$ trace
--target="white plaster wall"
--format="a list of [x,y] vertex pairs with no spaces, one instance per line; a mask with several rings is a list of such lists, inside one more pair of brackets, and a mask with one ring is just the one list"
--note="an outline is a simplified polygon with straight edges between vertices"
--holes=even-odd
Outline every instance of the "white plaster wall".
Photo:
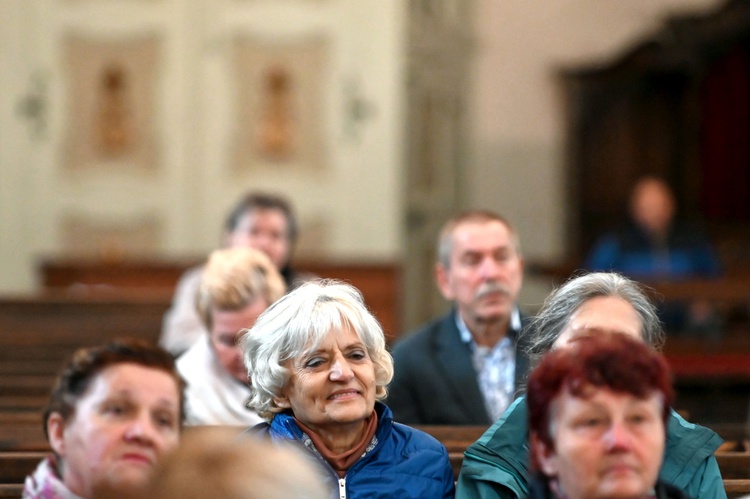
[[[145,4],[100,2],[58,2],[47,0],[11,0],[0,2],[0,126],[0,292],[30,292],[36,288],[38,258],[61,253],[60,223],[63,213],[81,215],[98,223],[155,216],[162,221],[163,232],[156,256],[169,257],[199,256],[218,246],[221,225],[228,209],[245,190],[253,188],[282,192],[294,201],[304,231],[306,223],[326,225],[324,245],[314,256],[362,261],[399,259],[401,250],[401,236],[404,92],[406,5],[403,0],[301,0],[238,2],[234,0],[162,0]],[[61,169],[63,138],[67,126],[58,37],[70,30],[128,33],[143,29],[157,31],[163,40],[156,115],[159,146],[159,170],[140,176],[134,173],[97,170],[71,174]],[[326,81],[322,118],[327,164],[322,172],[283,168],[237,172],[231,160],[231,62],[228,48],[234,33],[243,30],[282,38],[307,33],[323,34],[330,42],[329,64],[322,69]],[[40,69],[47,72],[49,125],[45,138],[30,138],[27,125],[14,109],[28,89],[29,75]],[[362,121],[350,120],[350,95],[354,95],[367,110]]]
[[[399,258],[402,250],[405,54],[407,0],[301,0],[238,2],[234,0],[164,0],[148,5],[147,14],[153,25],[169,31],[165,54],[166,72],[161,85],[167,95],[160,110],[163,139],[167,141],[162,169],[154,180],[170,186],[167,190],[144,186],[134,192],[138,205],[160,213],[167,223],[161,250],[163,256],[196,255],[212,249],[218,243],[219,227],[229,205],[249,186],[286,191],[294,200],[304,227],[305,221],[327,220],[331,228],[325,253],[332,258],[366,260]],[[477,49],[471,90],[471,141],[468,180],[469,204],[497,209],[518,226],[527,259],[561,258],[565,201],[561,183],[562,109],[554,82],[554,70],[566,65],[608,60],[625,50],[640,37],[657,29],[667,12],[715,7],[719,0],[479,0],[476,20]],[[333,44],[330,90],[325,106],[330,168],[318,175],[279,172],[217,180],[227,166],[224,139],[210,117],[215,105],[221,114],[229,104],[224,88],[212,86],[226,70],[220,56],[222,39],[214,37],[219,9],[247,12],[247,22],[265,24],[264,29],[285,33],[313,23],[330,34]],[[27,90],[28,79],[38,61],[48,65],[55,53],[33,54],[43,37],[38,19],[57,19],[51,9],[72,3],[43,0],[5,0],[0,3],[0,191],[0,292],[33,290],[35,258],[56,251],[57,235],[49,205],[40,204],[39,196],[55,194],[60,179],[51,167],[60,144],[42,148],[29,137],[27,124],[14,112],[18,101]],[[65,203],[107,215],[137,216],[119,203],[120,196],[96,195],[100,178],[68,184]],[[369,112],[350,134],[345,111],[345,87],[353,84]],[[546,291],[546,283],[527,282],[526,298],[533,306]],[[56,111],[60,95],[51,92],[49,107]],[[90,9],[106,16],[109,2]]]
[[35,193],[33,186],[38,174],[38,156],[33,143],[46,133],[45,129],[37,128],[36,124],[25,116],[22,110],[24,101],[36,87],[32,85],[33,71],[25,65],[35,47],[27,42],[29,33],[33,33],[36,9],[22,0],[0,1],[0,289],[20,290],[31,289],[35,284],[34,266],[35,228],[33,221],[43,217],[32,200]]

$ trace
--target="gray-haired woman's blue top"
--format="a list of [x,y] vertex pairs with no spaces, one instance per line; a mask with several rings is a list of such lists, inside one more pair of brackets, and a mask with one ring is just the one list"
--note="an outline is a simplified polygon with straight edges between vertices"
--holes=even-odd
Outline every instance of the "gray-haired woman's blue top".
[[422,431],[394,422],[390,408],[377,401],[375,407],[378,418],[378,426],[372,441],[363,455],[348,469],[344,478],[340,478],[333,469],[316,450],[310,438],[302,432],[291,414],[283,413],[277,414],[268,426],[252,428],[251,433],[265,436],[276,442],[295,442],[302,445],[320,468],[323,478],[330,487],[332,498],[357,499],[361,498],[374,499],[380,498],[419,499],[453,499],[455,490],[453,473],[448,454],[444,446],[433,437]]

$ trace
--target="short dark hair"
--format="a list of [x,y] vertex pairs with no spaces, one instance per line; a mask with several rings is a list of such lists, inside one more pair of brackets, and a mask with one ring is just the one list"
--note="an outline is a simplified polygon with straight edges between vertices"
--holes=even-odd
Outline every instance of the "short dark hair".
[[78,349],[62,370],[55,382],[49,402],[44,411],[43,422],[45,435],[48,439],[47,423],[52,413],[58,413],[66,423],[75,413],[76,405],[91,384],[92,380],[105,368],[115,365],[128,363],[164,371],[174,379],[179,393],[180,403],[179,407],[180,425],[182,425],[185,416],[184,403],[184,391],[185,383],[177,371],[174,358],[165,350],[144,340],[134,339],[119,339],[101,346]]
[[298,225],[293,210],[289,201],[280,195],[262,192],[249,192],[242,197],[234,206],[225,220],[224,230],[228,233],[235,231],[240,220],[245,213],[255,210],[277,210],[283,213],[287,222],[287,236],[288,240],[291,244],[295,244],[298,234]]
[[581,338],[572,344],[549,352],[532,372],[528,380],[527,399],[530,431],[549,449],[555,448],[550,426],[553,401],[567,389],[575,397],[588,398],[591,388],[607,388],[614,392],[628,394],[640,399],[647,398],[653,391],[662,394],[662,416],[665,426],[674,397],[669,368],[665,358],[644,342],[621,333],[597,334]]

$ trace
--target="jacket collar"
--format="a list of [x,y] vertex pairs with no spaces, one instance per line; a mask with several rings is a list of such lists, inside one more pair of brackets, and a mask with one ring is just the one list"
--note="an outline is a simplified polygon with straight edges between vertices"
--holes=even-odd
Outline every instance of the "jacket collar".
[[[302,431],[296,423],[291,412],[286,411],[275,415],[270,424],[273,430],[273,432],[286,438],[294,440],[302,440],[304,435]],[[383,402],[376,401],[374,408],[378,418],[378,427],[374,436],[381,442],[389,436],[393,423],[393,416],[391,410]]]

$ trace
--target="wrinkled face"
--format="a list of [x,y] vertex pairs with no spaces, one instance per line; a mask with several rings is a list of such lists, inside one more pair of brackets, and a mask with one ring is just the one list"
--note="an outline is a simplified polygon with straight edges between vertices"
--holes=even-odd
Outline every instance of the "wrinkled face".
[[554,343],[552,348],[558,348],[566,345],[582,337],[604,332],[608,333],[617,332],[641,339],[641,319],[633,307],[626,301],[621,298],[612,296],[599,296],[585,301],[572,315],[566,327]]
[[227,247],[248,247],[262,251],[268,256],[277,269],[282,269],[289,261],[291,249],[288,231],[289,227],[286,216],[282,211],[275,209],[254,209],[244,213],[238,221],[235,230],[227,235]]
[[504,224],[498,221],[488,222],[465,222],[455,228],[452,235],[453,242],[449,269],[438,263],[437,270],[437,283],[444,297],[455,302],[462,317],[467,324],[488,323],[507,319],[518,297],[522,282],[523,264],[510,232]]
[[534,441],[533,446],[542,471],[547,477],[557,477],[560,486],[570,499],[609,498],[646,498],[656,482],[663,455],[665,442],[665,428],[661,417],[662,401],[661,395],[655,392],[646,399],[639,399],[630,394],[618,393],[605,388],[593,388],[591,398],[582,398],[571,395],[567,389],[553,401],[551,408],[551,435],[556,448],[548,449],[539,441]]
[[53,412],[48,421],[50,445],[63,461],[62,481],[70,491],[81,497],[92,497],[93,488],[102,486],[115,487],[137,486],[145,483],[155,465],[164,454],[177,446],[180,428],[179,388],[174,378],[164,371],[127,362],[107,367],[98,374],[76,404],[75,412],[66,423],[59,414]]
[[350,326],[339,331],[331,330],[318,348],[288,362],[287,366],[292,372],[291,378],[283,390],[281,396],[274,399],[278,406],[291,409],[297,419],[318,433],[348,430],[355,432],[363,427],[366,419],[373,413],[376,391],[375,368],[364,344]]
[[210,334],[210,340],[212,348],[221,367],[234,378],[244,383],[248,383],[248,373],[242,357],[242,351],[239,341],[241,337],[240,331],[253,326],[259,316],[269,305],[265,299],[258,298],[245,308],[237,311],[212,310],[212,324]]

